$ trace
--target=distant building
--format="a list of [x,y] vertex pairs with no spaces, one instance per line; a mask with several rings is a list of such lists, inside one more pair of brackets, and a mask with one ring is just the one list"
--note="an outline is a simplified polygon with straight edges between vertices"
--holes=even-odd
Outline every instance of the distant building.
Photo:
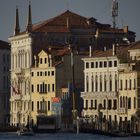
[[[29,3],[28,15],[28,19],[25,31],[21,32],[20,30],[19,19],[18,8],[16,8],[16,14],[14,34],[9,39],[11,46],[11,89],[10,104],[11,108],[10,113],[10,121],[11,125],[20,125],[21,123],[25,125],[28,121],[28,118],[31,114],[29,107],[31,104],[31,84],[32,86],[31,79],[33,78],[31,74],[32,68],[35,64],[34,57],[36,55],[43,50],[45,50],[50,46],[52,47],[57,46],[56,50],[63,48],[68,48],[68,44],[72,44],[74,51],[78,53],[82,51],[88,50],[89,45],[96,46],[92,49],[98,49],[99,45],[101,50],[105,46],[111,46],[112,42],[123,43],[123,38],[126,37],[132,43],[135,39],[135,33],[127,30],[129,28],[121,29],[113,29],[110,25],[98,23],[95,18],[86,18],[69,11],[67,11],[51,19],[41,22],[37,24],[32,24],[31,6]],[[79,63],[74,63],[78,69],[76,72],[77,79],[74,81],[78,81],[81,88],[83,82],[81,82],[83,78],[82,75],[84,73],[80,73],[77,71],[82,70],[81,65],[79,69]],[[66,82],[71,75],[65,75]],[[64,71],[68,70],[70,73],[69,69],[64,66]],[[71,63],[66,58],[67,64]],[[61,84],[61,80],[59,84]],[[64,87],[65,88],[66,84]]]
[[[61,107],[59,111],[60,113],[60,118],[62,117],[62,122],[64,117],[61,116],[66,115],[66,113],[64,112],[68,111],[69,122],[71,120],[72,106],[72,94],[74,94],[67,91],[69,90],[68,83],[72,83],[72,78],[71,57],[71,51],[69,48],[67,48],[56,50],[42,50],[34,59],[35,63],[34,67],[31,68],[31,76],[32,74],[31,81],[31,96],[32,106],[31,117],[33,121],[33,125],[37,125],[37,119],[41,116],[53,116],[57,115],[55,111],[54,109],[53,111],[53,98],[57,98],[56,97],[60,98],[60,104],[62,104],[62,109]],[[74,54],[75,71],[74,69],[75,77],[75,82],[77,90],[82,88],[83,77],[82,70],[83,63],[81,60],[81,55]],[[67,102],[70,102],[68,108],[63,108],[64,101],[63,103],[64,95],[66,100],[67,97]],[[78,96],[76,92],[74,97]],[[76,103],[76,108],[78,108],[77,104]],[[63,98],[62,96],[63,93]],[[65,95],[64,94],[65,91]]]
[[9,123],[10,108],[9,104],[10,92],[10,70],[9,72],[10,68],[10,47],[9,43],[8,43],[4,41],[0,41],[0,61],[1,65],[0,70],[0,84],[1,82],[0,91],[0,105],[1,103],[0,108],[0,127],[4,127],[8,125]]
[[[126,131],[129,130],[136,132],[139,131],[140,117],[139,108],[140,110],[139,89],[140,79],[139,75],[140,71],[139,59],[139,53],[140,43],[138,42],[125,48],[121,47],[113,47],[113,49],[106,51],[100,51],[93,53],[93,57],[83,58],[84,64],[84,86],[85,90],[81,94],[81,96],[84,101],[84,107],[82,113],[83,117],[91,117],[97,124],[96,128],[107,130],[108,129],[118,129]],[[105,122],[107,122],[109,126],[105,126]]]

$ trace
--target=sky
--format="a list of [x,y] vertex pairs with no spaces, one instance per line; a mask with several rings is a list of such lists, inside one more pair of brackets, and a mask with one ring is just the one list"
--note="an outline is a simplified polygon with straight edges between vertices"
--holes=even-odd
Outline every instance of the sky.
[[[32,21],[33,23],[37,23],[56,16],[66,11],[67,10],[69,10],[83,16],[88,17],[92,17],[96,18],[98,22],[104,23],[113,25],[112,24],[112,19],[111,14],[112,0],[30,0],[31,1],[32,9]],[[13,35],[14,29],[15,17],[15,13],[16,7],[17,5],[19,9],[19,13],[20,27],[21,31],[25,30],[27,19],[27,13],[29,0],[4,0],[0,0],[0,40],[8,41],[8,38]],[[119,4],[119,10],[117,23],[117,27],[120,28],[127,25],[129,26],[129,30],[136,32],[136,40],[140,40],[140,7],[140,0],[117,0]]]

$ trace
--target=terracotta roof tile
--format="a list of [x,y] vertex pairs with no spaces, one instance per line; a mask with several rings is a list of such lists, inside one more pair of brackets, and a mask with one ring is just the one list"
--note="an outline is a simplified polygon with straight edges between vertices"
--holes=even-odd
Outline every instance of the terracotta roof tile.
[[130,45],[129,51],[130,50],[140,49],[140,41],[138,41],[133,43]]
[[59,65],[65,63],[62,61],[58,61],[54,63],[53,66],[55,67]]
[[67,26],[67,19],[69,22],[69,26],[73,28],[75,27],[82,28],[91,28],[91,24],[90,26],[87,22],[88,19],[72,12],[68,10],[68,11],[65,12],[55,17],[50,19],[51,20],[47,20],[41,23],[37,24],[33,26],[33,31],[44,31],[49,32],[49,31],[53,32],[56,31],[54,30],[59,31],[59,28],[66,28],[63,30],[61,29],[61,31],[69,31],[70,30],[66,30]]

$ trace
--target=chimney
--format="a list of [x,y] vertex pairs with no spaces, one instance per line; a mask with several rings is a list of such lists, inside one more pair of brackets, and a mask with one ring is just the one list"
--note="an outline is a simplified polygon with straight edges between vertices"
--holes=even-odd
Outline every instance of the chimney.
[[69,17],[67,17],[66,22],[67,28],[69,28]]
[[52,67],[52,56],[53,55],[49,54],[49,67]]
[[123,31],[124,33],[128,33],[128,26],[124,26]]
[[92,57],[92,46],[89,46],[89,57]]
[[115,56],[116,54],[116,47],[114,43],[113,45],[112,48],[113,46],[112,51],[112,55]]
[[107,49],[105,45],[104,47],[104,51],[108,50]]
[[34,55],[35,67],[36,69],[37,65],[37,62],[36,55]]

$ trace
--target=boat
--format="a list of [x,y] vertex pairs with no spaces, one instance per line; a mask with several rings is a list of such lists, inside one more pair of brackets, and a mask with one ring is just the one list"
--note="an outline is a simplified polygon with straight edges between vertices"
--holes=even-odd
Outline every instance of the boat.
[[31,128],[27,129],[29,128],[21,128],[21,129],[17,131],[17,135],[20,136],[33,136],[34,134],[33,130]]
[[35,128],[33,127],[34,132],[37,133],[44,133],[49,132],[47,133],[52,132],[50,133],[56,132],[61,129],[59,128],[61,127],[59,121],[58,121],[56,116],[50,116],[40,115],[38,116],[37,117],[37,126]]
[[121,131],[113,131],[115,132],[111,132],[110,131],[109,136],[114,137],[127,137],[132,135],[133,134]]

